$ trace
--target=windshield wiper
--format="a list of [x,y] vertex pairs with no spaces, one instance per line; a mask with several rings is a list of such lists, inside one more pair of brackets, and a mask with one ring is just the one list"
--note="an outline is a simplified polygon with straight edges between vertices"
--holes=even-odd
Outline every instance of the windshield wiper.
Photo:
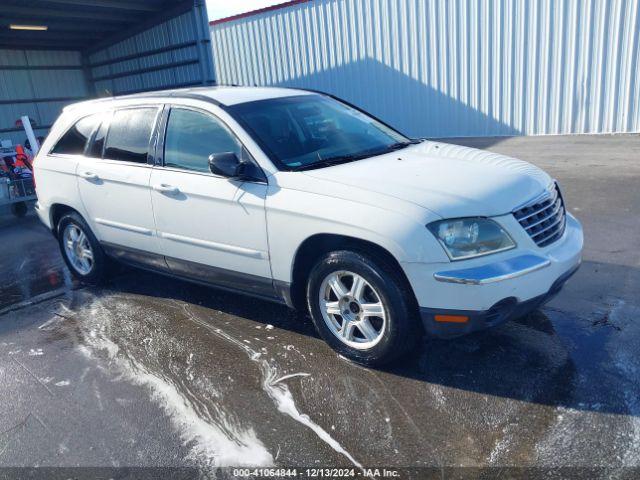
[[386,148],[386,150],[391,151],[393,151],[405,148],[409,146],[421,143],[425,140],[423,139],[413,139],[408,141],[395,143]]
[[297,166],[290,169],[293,171],[300,171],[313,169],[325,167],[333,166],[346,163],[368,157],[373,155],[368,153],[362,153],[364,154],[346,155],[342,155],[319,160],[315,162],[308,164]]
[[365,151],[357,154],[341,155],[318,160],[318,161],[312,163],[291,168],[292,171],[300,171],[326,167],[333,166],[375,156],[381,155],[405,148],[411,145],[420,143],[424,140],[419,139],[402,142],[398,142],[379,150],[370,151]]

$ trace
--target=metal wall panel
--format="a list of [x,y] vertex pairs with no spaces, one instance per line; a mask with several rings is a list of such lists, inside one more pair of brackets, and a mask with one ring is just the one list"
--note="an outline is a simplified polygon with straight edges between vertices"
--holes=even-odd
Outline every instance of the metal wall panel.
[[[199,43],[210,41],[207,30],[200,25],[203,6],[196,3],[193,9],[150,28],[138,34],[89,55],[90,71],[95,92],[98,96],[117,95],[140,91],[190,85],[204,85],[213,83],[213,72],[210,56],[210,48],[200,51]],[[208,58],[203,58],[202,52],[204,52]]]
[[25,139],[24,130],[15,127],[15,123],[22,115],[27,115],[35,121],[36,135],[46,135],[49,127],[55,120],[65,105],[88,95],[79,52],[71,51],[15,50],[0,49],[0,139],[9,139],[16,143],[23,143]]
[[63,107],[69,103],[94,95],[114,95],[140,91],[190,85],[212,84],[214,79],[206,11],[204,0],[191,0],[162,13],[162,20],[154,17],[150,22],[159,24],[143,23],[134,30],[119,32],[117,41],[88,55],[77,51],[63,51],[0,49],[0,139],[11,139],[15,144],[24,142],[24,132],[15,126],[16,120],[23,115],[28,115],[36,122],[36,134],[46,134],[50,125],[54,122]]
[[25,53],[28,64],[34,66],[51,66],[56,65],[61,66],[76,65],[81,66],[81,54],[77,51],[62,51],[28,50]]
[[297,86],[328,91],[359,105],[414,136],[476,136],[624,132],[640,132],[640,0],[313,0],[211,26],[217,81],[228,84]]

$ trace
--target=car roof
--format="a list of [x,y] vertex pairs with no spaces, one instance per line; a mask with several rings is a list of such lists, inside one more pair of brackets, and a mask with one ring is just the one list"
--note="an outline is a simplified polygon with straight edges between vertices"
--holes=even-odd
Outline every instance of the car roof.
[[79,106],[89,106],[89,105],[140,99],[182,98],[189,99],[198,99],[212,102],[218,105],[228,106],[255,101],[302,95],[312,95],[317,93],[312,91],[288,88],[270,87],[217,86],[209,86],[207,87],[199,87],[154,91],[121,96],[109,97],[80,102],[68,106],[67,108],[75,108]]

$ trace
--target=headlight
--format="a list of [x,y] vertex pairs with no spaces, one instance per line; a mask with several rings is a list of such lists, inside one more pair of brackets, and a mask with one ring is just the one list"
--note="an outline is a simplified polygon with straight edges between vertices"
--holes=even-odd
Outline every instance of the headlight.
[[515,243],[505,230],[492,220],[484,218],[466,218],[462,219],[444,220],[428,224],[427,228],[436,236],[451,260],[457,260],[485,255],[507,250],[516,247]]

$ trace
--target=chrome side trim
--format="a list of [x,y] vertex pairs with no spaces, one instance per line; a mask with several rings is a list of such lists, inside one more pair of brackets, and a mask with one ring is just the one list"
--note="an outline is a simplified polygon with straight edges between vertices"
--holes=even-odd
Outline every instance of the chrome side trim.
[[193,238],[175,234],[162,232],[158,232],[158,235],[162,238],[182,243],[190,244],[202,247],[236,254],[253,258],[265,259],[269,257],[266,252],[230,245],[218,243],[200,239]]
[[433,274],[436,281],[469,285],[482,285],[506,280],[518,277],[541,269],[550,265],[550,260],[534,255],[527,254],[505,260],[476,267],[464,269],[439,272]]
[[145,228],[131,225],[99,218],[95,218],[94,221],[99,224],[110,227],[119,229],[126,230],[146,235],[152,235],[153,231]]

